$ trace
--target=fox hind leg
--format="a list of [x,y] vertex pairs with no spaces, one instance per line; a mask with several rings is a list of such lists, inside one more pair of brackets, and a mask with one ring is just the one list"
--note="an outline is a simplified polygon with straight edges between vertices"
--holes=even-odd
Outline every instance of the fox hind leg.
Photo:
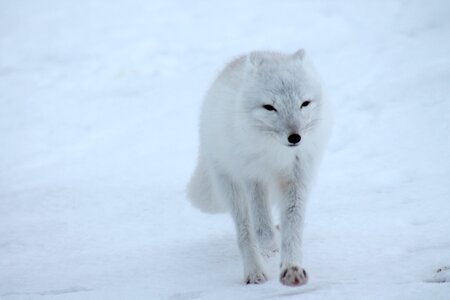
[[271,207],[268,197],[268,191],[266,186],[260,182],[254,182],[249,185],[250,204],[253,220],[254,229],[256,234],[257,241],[261,251],[264,256],[269,257],[278,252],[278,248],[275,237],[275,232],[272,220]]

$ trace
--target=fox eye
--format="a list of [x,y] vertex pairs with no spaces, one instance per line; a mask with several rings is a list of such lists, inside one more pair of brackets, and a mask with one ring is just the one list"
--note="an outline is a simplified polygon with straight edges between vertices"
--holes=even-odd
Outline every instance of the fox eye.
[[264,107],[262,108],[264,108],[269,111],[276,111],[274,112],[278,111],[274,108],[274,106],[267,104],[262,106]]
[[301,104],[301,108],[308,106],[311,102],[312,101],[307,100],[309,101],[305,101]]

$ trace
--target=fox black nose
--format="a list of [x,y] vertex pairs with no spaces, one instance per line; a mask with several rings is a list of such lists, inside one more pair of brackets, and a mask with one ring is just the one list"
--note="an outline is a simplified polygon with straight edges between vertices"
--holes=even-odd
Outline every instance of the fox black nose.
[[295,144],[299,142],[300,142],[301,138],[300,134],[294,133],[288,136],[288,140],[290,143]]

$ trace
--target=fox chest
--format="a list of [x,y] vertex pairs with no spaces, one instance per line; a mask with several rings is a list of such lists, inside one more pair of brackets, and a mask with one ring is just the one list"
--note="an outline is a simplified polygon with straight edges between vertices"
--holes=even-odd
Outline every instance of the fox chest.
[[240,153],[233,158],[233,168],[236,173],[247,178],[261,179],[266,178],[270,179],[288,173],[293,169],[295,162],[295,154],[291,153],[284,153],[269,151],[257,151],[249,153]]

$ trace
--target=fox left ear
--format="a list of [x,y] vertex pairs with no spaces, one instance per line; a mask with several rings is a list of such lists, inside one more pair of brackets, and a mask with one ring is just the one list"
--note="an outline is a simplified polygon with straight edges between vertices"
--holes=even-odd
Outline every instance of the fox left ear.
[[294,58],[300,61],[303,61],[305,55],[305,51],[303,48],[299,50],[294,53],[293,56]]

